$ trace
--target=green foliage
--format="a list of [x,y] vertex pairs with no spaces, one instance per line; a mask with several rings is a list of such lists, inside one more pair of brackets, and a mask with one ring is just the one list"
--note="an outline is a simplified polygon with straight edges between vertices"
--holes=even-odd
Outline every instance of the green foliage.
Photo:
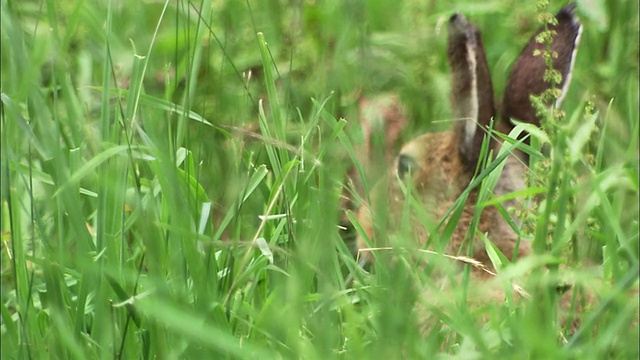
[[[465,277],[450,276],[444,291],[419,263],[425,259],[440,264],[437,254],[408,251],[380,252],[375,272],[365,272],[357,263],[340,227],[341,193],[359,141],[357,102],[361,97],[390,91],[400,95],[412,120],[405,138],[423,131],[449,127],[449,75],[446,63],[446,18],[461,10],[481,28],[496,90],[502,91],[509,69],[526,40],[537,27],[536,14],[557,11],[511,0],[471,1],[245,1],[158,2],[2,0],[1,79],[2,358],[420,358],[436,356],[443,358],[638,358],[638,133],[638,3],[633,1],[577,1],[584,31],[570,91],[552,134],[523,125],[516,130],[531,133],[531,186],[522,193],[534,204],[525,210],[522,236],[534,236],[540,254],[508,268],[509,254],[501,254],[486,241],[493,260],[506,266],[498,281],[500,287],[531,273],[524,286],[534,299],[524,304],[513,299],[472,305],[479,289]],[[583,325],[574,330],[555,321],[556,284],[567,279],[572,282],[571,305]],[[486,165],[473,186],[482,184],[482,206],[499,203],[490,192],[502,165],[497,161]],[[601,301],[584,305],[585,291]],[[430,316],[419,310],[426,301]],[[505,142],[505,151],[520,145]],[[453,221],[443,228],[452,232]]]

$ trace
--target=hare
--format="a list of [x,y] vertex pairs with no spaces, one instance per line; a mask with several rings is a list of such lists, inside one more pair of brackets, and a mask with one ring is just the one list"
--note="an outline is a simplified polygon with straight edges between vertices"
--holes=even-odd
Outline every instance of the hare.
[[[371,262],[372,256],[368,248],[382,245],[383,237],[376,231],[377,223],[386,222],[388,234],[397,231],[405,210],[406,199],[402,184],[412,187],[423,216],[411,215],[411,239],[423,247],[437,230],[435,224],[445,218],[456,200],[470,184],[480,157],[485,130],[496,115],[491,78],[479,30],[460,13],[449,18],[447,55],[451,73],[451,98],[454,119],[458,120],[452,131],[423,134],[405,144],[395,160],[395,167],[372,191],[369,206],[361,206],[356,214],[363,233],[358,234],[357,245],[362,260]],[[540,30],[529,41],[518,58],[508,79],[500,115],[496,120],[495,129],[507,135],[513,127],[510,118],[538,125],[540,121],[531,103],[530,96],[540,94],[550,86],[543,78],[546,66],[542,56],[534,56],[534,50],[545,48],[534,39]],[[562,74],[561,95],[554,106],[559,106],[568,88],[582,27],[575,14],[575,5],[571,2],[556,14],[557,24],[548,27],[556,32],[550,48],[558,55],[553,60],[553,67]],[[489,238],[505,256],[519,258],[531,254],[531,248],[528,240],[520,239],[496,207],[491,206],[481,210],[478,226],[478,230]],[[482,239],[474,234],[467,234],[476,210],[477,187],[470,192],[457,225],[448,243],[443,249],[446,254],[466,254],[465,238],[473,238],[472,257],[488,267],[492,267]],[[494,190],[494,195],[501,196],[524,188],[525,160],[524,154],[512,154],[506,158],[504,168]],[[493,139],[489,145],[495,154],[501,144]],[[519,205],[512,201],[509,205]]]

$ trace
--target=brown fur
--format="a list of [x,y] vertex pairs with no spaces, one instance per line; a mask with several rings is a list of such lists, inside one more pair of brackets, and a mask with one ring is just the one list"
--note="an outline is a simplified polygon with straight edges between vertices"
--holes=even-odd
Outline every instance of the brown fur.
[[[411,141],[404,146],[399,154],[411,157],[417,161],[410,174],[418,197],[431,221],[437,222],[442,219],[469,183],[473,174],[463,163],[459,152],[450,150],[457,144],[457,137],[454,132],[427,133]],[[509,257],[513,254],[517,240],[517,236],[494,207],[488,207],[482,213],[478,229],[483,233],[488,233],[489,237],[504,254]],[[386,198],[386,208],[380,209],[391,214],[400,214],[405,204],[405,197],[397,181],[395,173],[390,173],[384,181],[377,185],[372,194],[372,202],[375,204]],[[449,254],[467,254],[463,246],[470,225],[474,217],[477,189],[473,189],[467,200],[462,215],[445,251]],[[372,217],[372,208],[363,206],[358,213],[360,223],[370,240],[378,246],[383,245],[376,241],[379,236],[374,229]],[[474,236],[473,257],[488,267],[492,267],[481,240]],[[424,224],[412,223],[412,230],[419,246],[424,245],[430,235]],[[527,255],[531,252],[528,241],[522,241],[518,253],[519,257]],[[397,222],[390,222],[386,232],[397,232]],[[364,238],[358,237],[358,248],[363,249],[368,247]],[[360,252],[367,260],[371,260],[369,252]],[[514,167],[519,162],[511,160],[507,163]],[[507,176],[504,181],[512,181]]]
[[[395,162],[394,171],[390,171],[384,180],[373,189],[371,196],[371,205],[358,209],[358,220],[364,231],[357,239],[358,249],[363,250],[371,245],[380,246],[394,236],[381,236],[396,233],[402,228],[402,215],[407,207],[401,183],[409,184],[420,206],[409,212],[410,235],[415,245],[424,246],[432,237],[437,239],[440,234],[432,234],[428,229],[439,231],[436,224],[443,220],[454,203],[470,183],[478,161],[485,129],[495,114],[492,84],[480,33],[462,14],[455,14],[449,19],[447,56],[452,75],[452,109],[457,121],[454,131],[424,134],[405,144]],[[520,239],[495,207],[477,209],[477,189],[471,189],[456,227],[444,251],[450,255],[467,254],[465,241],[470,238],[473,242],[472,257],[491,269],[491,264],[481,237],[469,233],[469,228],[478,211],[480,212],[477,230],[486,235],[505,256],[528,256],[531,252],[530,243]],[[508,122],[511,117],[534,124],[539,124],[539,120],[533,111],[529,96],[539,94],[551,85],[543,80],[544,66],[541,56],[534,56],[533,50],[541,47],[535,39],[541,28],[529,41],[515,64],[508,81],[503,110],[503,120],[496,125],[499,130],[508,131],[511,127]],[[560,84],[565,90],[568,85],[576,47],[581,33],[581,26],[574,14],[576,4],[568,4],[556,16],[557,24],[549,27],[558,32],[550,47],[559,54],[553,65],[562,75],[564,81]],[[525,166],[519,161],[520,155],[509,155],[494,192],[498,197],[524,188]],[[500,143],[493,140],[489,145],[496,154]],[[517,207],[521,205],[515,200],[502,205]],[[360,251],[365,260],[371,260],[371,254]],[[386,134],[396,140],[398,132]]]

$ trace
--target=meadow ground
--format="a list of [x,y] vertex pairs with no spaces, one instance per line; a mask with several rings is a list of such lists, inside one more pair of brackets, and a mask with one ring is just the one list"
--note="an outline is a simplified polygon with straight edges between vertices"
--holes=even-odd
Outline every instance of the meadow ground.
[[[2,295],[1,310],[2,358],[126,358],[295,358],[299,359],[356,358],[601,358],[638,359],[638,160],[639,114],[638,1],[580,0],[577,12],[584,26],[572,84],[563,106],[566,117],[546,128],[549,141],[531,143],[544,154],[530,170],[531,186],[520,194],[539,203],[523,215],[522,235],[542,244],[530,260],[500,275],[498,284],[520,283],[533,299],[474,302],[478,289],[466,275],[446,277],[452,284],[426,298],[422,290],[435,284],[419,252],[393,251],[393,261],[381,261],[369,272],[358,266],[351,245],[354,235],[339,227],[346,172],[358,161],[354,150],[364,139],[359,125],[358,100],[382,93],[397,94],[412,122],[403,130],[404,138],[450,127],[449,72],[446,61],[446,20],[460,10],[481,29],[498,97],[523,44],[540,25],[538,17],[565,4],[506,0],[417,1],[168,1],[2,0],[1,158]],[[570,283],[568,321],[556,321],[557,283]],[[433,325],[426,329],[415,303],[427,304],[439,304],[429,314]],[[584,305],[585,295],[599,299]]]

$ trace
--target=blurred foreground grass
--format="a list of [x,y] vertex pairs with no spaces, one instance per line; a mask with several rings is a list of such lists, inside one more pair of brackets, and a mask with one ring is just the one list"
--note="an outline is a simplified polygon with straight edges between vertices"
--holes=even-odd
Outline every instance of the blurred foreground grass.
[[510,66],[538,24],[533,3],[506,0],[474,1],[216,1],[2,1],[2,358],[16,358],[421,358],[440,353],[441,358],[638,358],[638,3],[633,1],[577,1],[584,29],[571,89],[565,102],[569,147],[562,176],[567,186],[559,188],[550,223],[569,230],[550,233],[550,243],[562,247],[563,262],[593,264],[589,271],[574,270],[572,281],[588,286],[604,300],[588,311],[576,336],[556,328],[537,313],[552,310],[552,304],[540,301],[518,307],[508,302],[468,308],[469,284],[464,282],[435,315],[441,322],[423,335],[414,309],[422,285],[433,282],[407,253],[367,274],[358,267],[338,225],[341,189],[353,160],[348,153],[362,140],[357,111],[358,99],[384,92],[398,93],[412,121],[405,135],[447,127],[450,116],[445,21],[454,11],[462,11],[481,28],[496,91],[503,89]]

